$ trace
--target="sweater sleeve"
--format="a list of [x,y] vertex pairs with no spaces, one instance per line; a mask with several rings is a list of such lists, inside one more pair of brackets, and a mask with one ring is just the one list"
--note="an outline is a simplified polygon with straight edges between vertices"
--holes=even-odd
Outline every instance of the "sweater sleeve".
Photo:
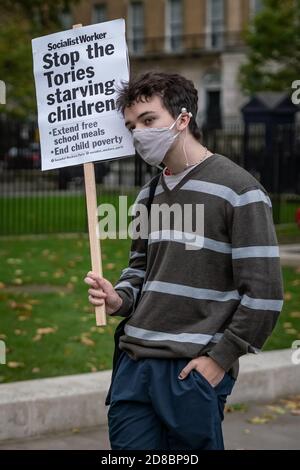
[[132,208],[132,218],[131,222],[132,230],[131,234],[133,239],[132,239],[128,266],[122,271],[117,283],[113,286],[123,301],[121,307],[111,315],[126,317],[132,313],[139,300],[146,272],[146,262],[147,258],[146,254],[147,246],[147,233],[139,232],[140,226],[147,227],[148,217],[146,202],[149,196],[149,186],[143,187],[138,195]]
[[236,310],[232,316],[220,340],[208,353],[222,368],[228,371],[236,360],[241,356],[248,353],[258,353],[272,332],[276,324],[283,305],[283,285],[279,254],[279,249],[273,222],[271,202],[265,191],[260,188],[248,188],[238,197],[237,202],[228,212],[228,228],[231,239],[232,249],[232,267],[234,284],[239,294],[240,302]]

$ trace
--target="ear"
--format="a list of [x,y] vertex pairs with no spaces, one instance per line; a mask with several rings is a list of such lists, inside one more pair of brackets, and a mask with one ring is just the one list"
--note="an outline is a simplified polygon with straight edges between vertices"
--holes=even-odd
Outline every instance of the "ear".
[[184,113],[180,117],[177,122],[177,126],[176,126],[179,131],[181,131],[188,127],[189,123],[191,118],[190,113],[186,113],[188,112]]

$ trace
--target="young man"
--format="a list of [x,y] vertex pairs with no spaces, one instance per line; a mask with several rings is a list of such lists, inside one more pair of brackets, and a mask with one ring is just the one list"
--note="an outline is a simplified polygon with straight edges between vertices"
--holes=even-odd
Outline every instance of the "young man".
[[[160,175],[152,205],[148,239],[138,238],[132,241],[129,264],[114,287],[109,281],[89,272],[84,281],[90,285],[89,300],[95,306],[105,302],[107,314],[129,317],[119,344],[121,354],[111,387],[110,406],[108,413],[109,432],[112,449],[150,449],[179,450],[224,449],[221,426],[226,398],[231,392],[237,378],[239,369],[239,357],[247,353],[258,353],[273,330],[282,307],[283,292],[278,247],[272,217],[271,202],[265,190],[253,176],[224,156],[210,153],[200,142],[200,135],[196,122],[198,96],[192,82],[177,74],[151,72],[130,81],[119,93],[118,107],[124,114],[126,125],[133,135],[135,147],[142,158],[155,167],[163,162],[166,168]],[[182,211],[191,205],[193,218],[198,205],[204,205],[204,233],[196,235],[190,245],[188,234],[177,230],[174,217],[169,225],[152,232],[152,215],[155,205],[171,205],[178,204]],[[139,193],[136,203],[147,205],[150,182]]]

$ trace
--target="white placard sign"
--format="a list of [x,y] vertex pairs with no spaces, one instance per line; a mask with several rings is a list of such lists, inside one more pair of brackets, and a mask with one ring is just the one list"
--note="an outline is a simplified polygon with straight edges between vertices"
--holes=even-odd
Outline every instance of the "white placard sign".
[[129,77],[127,48],[125,36],[125,20],[120,19],[65,31],[37,38],[32,40],[34,71],[38,109],[38,116],[42,161],[42,170],[46,170],[96,161],[109,160],[135,154],[131,135],[125,126],[123,117],[116,109],[116,91],[123,81],[128,81]]

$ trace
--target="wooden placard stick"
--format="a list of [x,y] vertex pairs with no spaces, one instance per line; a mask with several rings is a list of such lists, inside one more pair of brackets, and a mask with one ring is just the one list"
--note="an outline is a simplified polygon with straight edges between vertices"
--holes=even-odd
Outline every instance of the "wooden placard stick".
[[[94,162],[83,163],[84,169],[85,188],[87,209],[89,237],[92,271],[102,277],[102,265],[100,241],[97,235],[97,202],[96,189],[94,165]],[[107,325],[106,320],[105,303],[103,306],[95,306],[96,324],[98,326]],[[82,27],[82,24],[73,25],[73,29]]]

